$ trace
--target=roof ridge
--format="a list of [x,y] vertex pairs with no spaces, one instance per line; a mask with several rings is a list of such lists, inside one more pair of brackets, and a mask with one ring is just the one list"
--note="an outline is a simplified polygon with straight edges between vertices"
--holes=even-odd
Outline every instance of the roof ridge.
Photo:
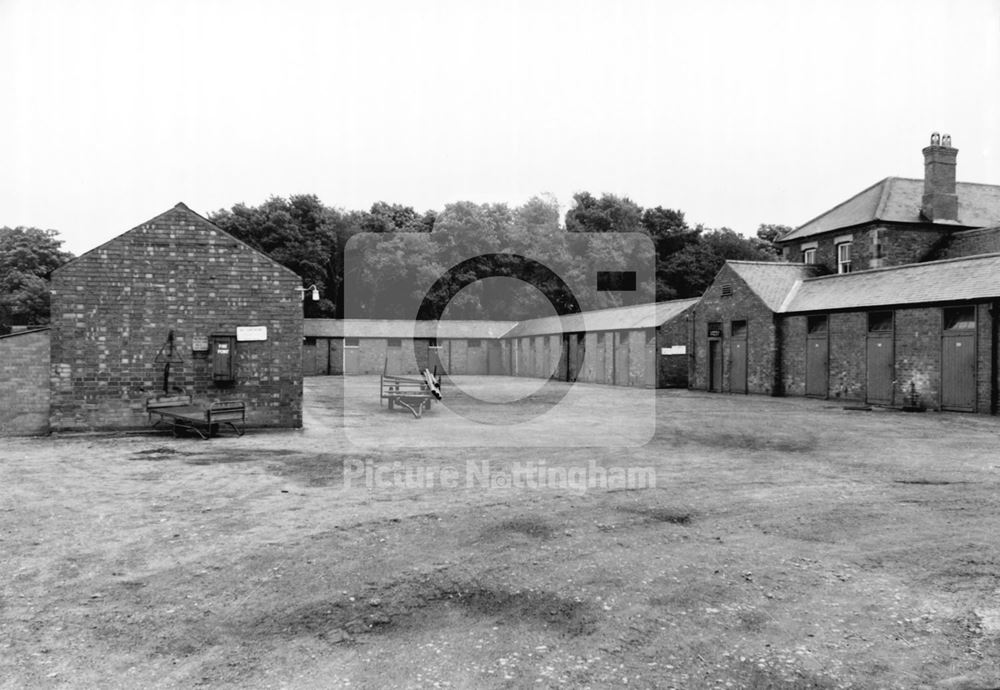
[[886,205],[891,191],[893,181],[903,178],[887,177],[885,180],[886,184],[883,185],[882,191],[874,213],[874,220],[881,220]]
[[993,226],[977,227],[967,227],[963,229],[956,230],[950,235],[953,237],[959,234],[967,234],[987,232],[995,232],[1000,231],[1000,225],[991,225]]
[[821,213],[795,228],[789,235],[793,234],[804,227],[842,207],[848,204],[867,192],[878,186],[886,183],[892,177],[886,177],[879,180],[875,183],[867,187],[834,206]]
[[776,311],[779,313],[783,313],[794,298],[804,281],[800,279],[795,281],[795,282],[787,293]]
[[957,257],[932,261],[922,262],[855,271],[843,274],[834,274],[810,277],[805,279],[807,281],[816,281],[828,279],[845,278],[856,275],[877,273],[905,269],[917,268],[926,266],[975,260],[980,260],[990,258],[1000,258],[1000,252],[988,253],[961,257]]
[[726,260],[726,262],[730,264],[753,265],[767,265],[771,266],[782,265],[788,265],[795,266],[802,265],[792,262],[782,261],[778,260],[774,261],[754,260]]
[[1000,188],[1000,185],[990,183],[972,182],[957,181],[955,185],[972,186],[986,187],[995,188]]

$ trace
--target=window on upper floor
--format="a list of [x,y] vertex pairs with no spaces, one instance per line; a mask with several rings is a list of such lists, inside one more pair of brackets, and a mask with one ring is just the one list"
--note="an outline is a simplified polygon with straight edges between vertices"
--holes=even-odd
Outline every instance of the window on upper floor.
[[838,273],[842,274],[851,272],[851,243],[845,242],[837,245],[837,255]]
[[804,264],[815,264],[815,257],[816,251],[814,247],[809,249],[803,250],[802,255],[802,259]]

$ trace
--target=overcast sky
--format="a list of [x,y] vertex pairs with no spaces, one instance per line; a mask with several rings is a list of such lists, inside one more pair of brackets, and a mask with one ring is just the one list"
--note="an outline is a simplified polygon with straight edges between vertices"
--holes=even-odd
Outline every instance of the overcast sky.
[[433,210],[457,200],[519,204],[537,193],[553,193],[566,211],[576,191],[627,195],[642,205],[684,210],[688,221],[752,234],[760,223],[800,224],[886,176],[922,177],[922,150],[934,129],[953,136],[960,180],[1000,184],[1000,3],[995,0],[792,0],[433,2],[408,1],[176,0],[141,2],[110,0],[0,0],[0,225],[57,228],[71,251],[79,254],[183,201],[202,214],[241,202],[256,205],[272,195],[315,193],[326,205],[363,210],[380,200]]

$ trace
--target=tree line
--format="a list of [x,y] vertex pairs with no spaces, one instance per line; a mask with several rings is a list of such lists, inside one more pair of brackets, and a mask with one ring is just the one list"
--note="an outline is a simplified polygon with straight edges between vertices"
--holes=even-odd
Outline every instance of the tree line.
[[[779,258],[773,240],[790,228],[780,225],[760,225],[756,237],[747,238],[728,228],[713,229],[687,223],[683,211],[661,207],[643,208],[625,196],[576,193],[572,207],[561,219],[557,201],[549,195],[534,196],[522,205],[461,201],[421,213],[409,206],[378,201],[367,211],[346,210],[323,204],[315,194],[275,196],[254,207],[241,203],[208,214],[208,220],[302,276],[304,286],[316,285],[321,300],[304,300],[305,317],[342,317],[356,315],[383,318],[412,318],[415,305],[423,304],[420,318],[445,314],[450,318],[526,318],[553,305],[572,312],[572,298],[546,275],[524,276],[524,268],[512,264],[503,256],[530,250],[551,258],[554,272],[571,274],[587,252],[607,252],[610,260],[628,261],[615,255],[614,233],[640,233],[650,238],[655,251],[655,289],[632,296],[637,301],[664,300],[699,296],[727,259],[771,261]],[[56,231],[22,227],[0,229],[0,330],[18,324],[40,324],[48,322],[48,275],[69,258]],[[491,255],[490,275],[527,279],[546,290],[546,304],[535,291],[496,289],[459,272],[437,283],[431,296],[416,288],[446,273],[455,257]],[[606,303],[587,306],[619,306],[618,298],[608,294]]]

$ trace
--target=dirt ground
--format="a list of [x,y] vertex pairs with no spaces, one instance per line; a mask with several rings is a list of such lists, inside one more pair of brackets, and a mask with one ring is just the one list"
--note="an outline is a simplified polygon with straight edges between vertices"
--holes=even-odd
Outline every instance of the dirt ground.
[[[1000,688],[1000,459],[996,452],[1000,419],[972,415],[846,410],[830,402],[584,386],[574,413],[559,415],[562,390],[547,388],[515,403],[493,405],[476,399],[475,391],[536,384],[468,378],[421,419],[378,407],[378,377],[307,378],[305,429],[202,440],[161,433],[76,435],[0,440],[0,687],[404,687],[921,688]],[[634,443],[620,444],[608,421]],[[477,432],[476,419],[489,421],[495,429]],[[652,414],[652,440],[642,444]]]

